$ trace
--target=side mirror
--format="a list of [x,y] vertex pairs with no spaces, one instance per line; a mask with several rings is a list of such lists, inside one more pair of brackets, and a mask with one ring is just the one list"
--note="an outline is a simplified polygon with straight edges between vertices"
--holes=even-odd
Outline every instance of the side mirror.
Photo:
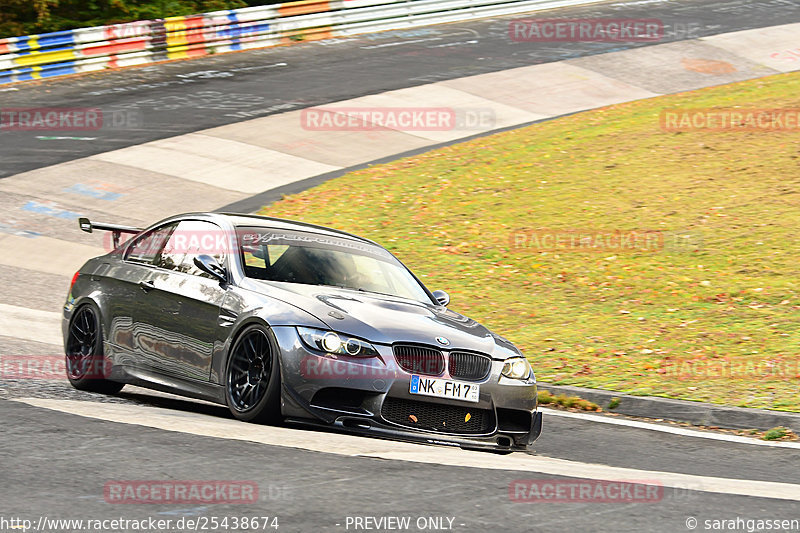
[[218,263],[216,259],[209,255],[203,254],[195,257],[193,261],[196,267],[221,282],[227,282],[227,274],[224,268]]
[[450,302],[450,297],[448,293],[442,290],[437,290],[432,293],[434,297],[440,305],[444,306],[448,306]]

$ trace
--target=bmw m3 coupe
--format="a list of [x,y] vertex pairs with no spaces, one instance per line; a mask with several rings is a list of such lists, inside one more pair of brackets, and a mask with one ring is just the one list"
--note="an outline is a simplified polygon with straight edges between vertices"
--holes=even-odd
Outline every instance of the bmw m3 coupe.
[[541,430],[535,375],[524,355],[510,342],[480,324],[450,309],[448,293],[430,290],[390,252],[370,240],[333,229],[300,222],[242,214],[198,213],[172,216],[145,229],[80,220],[81,230],[110,232],[110,253],[87,261],[74,276],[62,314],[68,379],[78,389],[115,394],[127,383],[225,404],[239,420],[268,423],[287,422],[328,426],[355,433],[497,451],[529,450]]

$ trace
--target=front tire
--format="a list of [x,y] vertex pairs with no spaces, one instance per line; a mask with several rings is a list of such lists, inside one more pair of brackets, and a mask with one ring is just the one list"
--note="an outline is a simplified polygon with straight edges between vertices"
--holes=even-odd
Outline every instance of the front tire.
[[268,329],[257,324],[246,327],[237,337],[230,352],[225,373],[225,392],[226,402],[235,418],[249,422],[276,424],[282,420],[280,408],[280,371],[277,345]]
[[98,312],[94,305],[86,304],[76,310],[70,322],[65,350],[66,375],[73,387],[79,390],[107,394],[116,394],[124,387],[123,383],[113,382],[106,379],[110,367],[103,354],[103,347],[102,330]]

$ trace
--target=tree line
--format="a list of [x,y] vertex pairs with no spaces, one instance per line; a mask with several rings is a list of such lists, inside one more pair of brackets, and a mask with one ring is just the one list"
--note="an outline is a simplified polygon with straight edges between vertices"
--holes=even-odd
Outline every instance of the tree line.
[[219,10],[240,8],[257,5],[280,3],[280,0],[114,0],[0,0],[0,38],[34,34],[142,20],[194,14]]

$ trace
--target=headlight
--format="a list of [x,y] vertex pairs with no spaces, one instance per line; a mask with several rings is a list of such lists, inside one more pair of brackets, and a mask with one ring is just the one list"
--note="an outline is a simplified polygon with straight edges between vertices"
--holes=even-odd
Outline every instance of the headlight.
[[304,344],[310,348],[332,354],[345,355],[363,357],[370,357],[379,355],[374,346],[367,342],[359,339],[341,335],[335,332],[331,331],[302,327],[298,327],[297,330]]
[[532,375],[532,369],[527,359],[520,357],[518,358],[513,358],[507,359],[504,363],[501,374],[506,377],[513,379],[526,380]]

